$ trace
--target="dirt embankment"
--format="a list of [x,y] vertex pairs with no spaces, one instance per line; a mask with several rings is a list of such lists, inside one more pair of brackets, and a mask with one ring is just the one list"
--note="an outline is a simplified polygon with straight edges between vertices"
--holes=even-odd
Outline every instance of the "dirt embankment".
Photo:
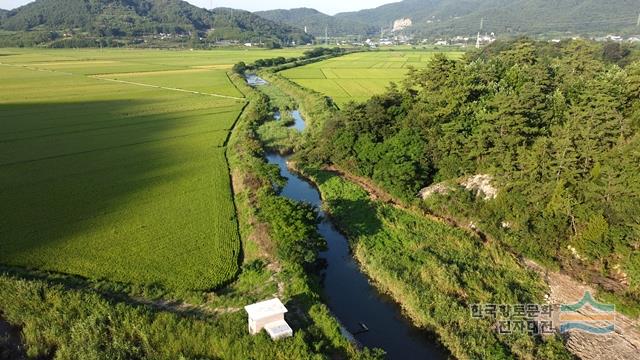
[[[566,346],[571,352],[582,359],[596,360],[607,359],[615,360],[620,359],[640,359],[640,325],[638,321],[618,313],[615,319],[615,332],[604,335],[589,334],[581,331],[574,331],[564,334]],[[549,302],[553,304],[574,304],[581,300],[584,293],[589,292],[594,295],[598,292],[590,286],[582,283],[565,274],[555,271],[550,271],[530,260],[525,260],[524,265],[541,276],[549,288]],[[583,315],[592,318],[588,313],[579,312]]]
[[404,205],[401,201],[385,191],[368,179],[350,173],[332,165],[324,168],[324,170],[334,173],[358,185],[367,191],[371,200],[384,202],[393,206],[427,218],[431,220],[446,224],[455,227],[463,229],[476,235],[483,241],[488,240],[485,234],[477,229],[473,224],[464,224],[452,218],[437,215],[415,207],[410,208]]
[[[573,354],[582,359],[589,360],[615,360],[624,359],[635,360],[640,359],[640,323],[637,319],[633,319],[618,313],[615,320],[615,333],[603,335],[590,334],[573,330],[563,335],[566,346]],[[587,291],[596,296],[597,292],[594,288],[579,281],[566,274],[549,270],[528,259],[523,259],[522,265],[538,273],[549,288],[549,303],[553,304],[573,304],[578,302]],[[483,241],[487,241],[488,236],[475,228],[467,225],[461,224],[453,219],[442,217],[413,208],[408,208],[392,196],[374,184],[368,179],[357,176],[334,166],[330,166],[325,170],[333,172],[359,185],[369,193],[372,200],[384,202],[411,212],[417,213],[430,219],[469,231],[479,236]],[[559,305],[554,306],[559,309]]]

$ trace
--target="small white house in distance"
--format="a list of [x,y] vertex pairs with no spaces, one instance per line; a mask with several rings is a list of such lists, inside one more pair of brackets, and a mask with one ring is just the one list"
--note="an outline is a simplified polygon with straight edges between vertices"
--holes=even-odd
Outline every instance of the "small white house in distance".
[[288,311],[286,308],[278,298],[277,298],[245,306],[245,309],[248,315],[248,325],[250,334],[254,335],[265,329],[272,339],[275,340],[282,338],[293,336],[293,331],[284,319],[284,314]]

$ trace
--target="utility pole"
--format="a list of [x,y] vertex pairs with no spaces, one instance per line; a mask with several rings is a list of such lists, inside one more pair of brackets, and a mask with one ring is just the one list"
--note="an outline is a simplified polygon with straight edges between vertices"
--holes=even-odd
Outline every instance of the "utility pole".
[[639,13],[637,24],[637,25],[635,26],[640,27],[640,15]]
[[325,26],[325,45],[328,45],[328,26]]
[[481,44],[480,37],[480,33],[483,29],[483,26],[484,18],[481,18],[480,29],[477,34],[476,49],[479,49]]

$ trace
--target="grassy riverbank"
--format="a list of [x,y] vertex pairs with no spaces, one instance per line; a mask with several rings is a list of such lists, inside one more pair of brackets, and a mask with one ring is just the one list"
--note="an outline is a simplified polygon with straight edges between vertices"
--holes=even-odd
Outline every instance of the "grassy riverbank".
[[464,359],[483,358],[502,358],[561,359],[570,357],[563,348],[561,340],[552,336],[544,339],[522,334],[503,336],[495,334],[492,321],[473,319],[468,306],[474,303],[512,304],[541,303],[545,288],[535,274],[522,268],[514,257],[495,244],[487,244],[465,232],[383,203],[371,201],[366,191],[332,173],[306,167],[303,172],[312,178],[322,193],[328,212],[350,240],[355,255],[365,271],[381,290],[399,302],[416,326],[433,331],[456,358]]
[[254,257],[273,264],[279,269],[280,279],[283,283],[283,295],[293,309],[290,320],[297,326],[306,329],[308,342],[315,345],[314,349],[323,354],[342,358],[371,359],[380,357],[377,352],[372,352],[367,349],[359,350],[341,335],[338,323],[332,316],[326,306],[321,301],[319,293],[320,289],[318,279],[312,275],[312,269],[316,266],[317,252],[325,246],[316,229],[318,219],[315,211],[309,206],[279,196],[277,190],[283,184],[276,167],[266,164],[264,145],[258,131],[273,115],[274,107],[282,108],[283,97],[277,102],[271,103],[266,95],[246,86],[239,76],[234,75],[232,79],[247,95],[250,102],[230,140],[230,163],[232,167],[233,181],[241,222],[241,228],[245,229],[247,239],[253,239],[257,245],[254,252]]

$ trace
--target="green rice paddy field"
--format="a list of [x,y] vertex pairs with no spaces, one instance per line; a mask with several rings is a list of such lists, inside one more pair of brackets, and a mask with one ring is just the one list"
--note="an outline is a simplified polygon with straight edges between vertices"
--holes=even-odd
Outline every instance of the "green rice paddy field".
[[230,50],[191,52],[147,50],[42,50],[0,49],[0,217],[0,264],[72,274],[90,278],[129,283],[158,284],[174,288],[195,289],[214,288],[232,279],[238,271],[240,243],[225,154],[225,141],[245,102],[242,95],[227,78],[226,70],[239,60],[250,62],[258,58],[301,55],[302,51],[258,51]]
[[[382,93],[390,83],[400,81],[406,76],[409,66],[420,68],[426,66],[430,60],[436,53],[432,51],[381,51],[357,53],[331,59],[283,71],[281,74],[301,85],[329,96],[341,107],[350,101],[365,101],[375,94]],[[462,57],[462,52],[446,52],[447,55],[455,58]]]

